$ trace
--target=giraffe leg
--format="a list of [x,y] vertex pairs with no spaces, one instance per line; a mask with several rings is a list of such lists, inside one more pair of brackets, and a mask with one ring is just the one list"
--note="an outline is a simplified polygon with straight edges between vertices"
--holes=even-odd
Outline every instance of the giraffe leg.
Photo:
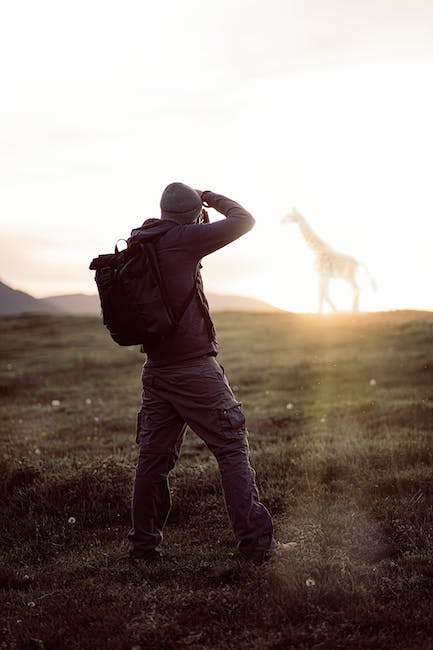
[[320,296],[319,309],[319,313],[323,313],[323,305],[325,301],[328,303],[333,311],[337,311],[337,310],[331,299],[329,295],[329,278],[322,276],[320,280]]
[[353,279],[350,283],[351,286],[354,294],[352,310],[355,312],[359,312],[359,288],[357,284]]
[[326,299],[328,303],[334,312],[337,312],[337,309],[335,305],[330,298],[328,294],[326,298]]
[[325,299],[328,303],[332,310],[336,313],[337,309],[332,300],[329,293],[330,281],[329,276],[325,281]]

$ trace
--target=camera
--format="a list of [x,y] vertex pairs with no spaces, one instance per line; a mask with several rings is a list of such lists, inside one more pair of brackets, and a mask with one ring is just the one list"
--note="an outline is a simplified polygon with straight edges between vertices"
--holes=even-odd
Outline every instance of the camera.
[[208,213],[203,207],[202,209],[196,220],[196,224],[209,223],[209,218]]

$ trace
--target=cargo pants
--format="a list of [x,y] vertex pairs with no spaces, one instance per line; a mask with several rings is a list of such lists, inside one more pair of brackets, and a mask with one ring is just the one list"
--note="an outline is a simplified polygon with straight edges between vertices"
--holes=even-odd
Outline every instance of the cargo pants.
[[181,365],[157,368],[144,364],[142,376],[143,389],[142,406],[137,418],[137,441],[140,446],[132,502],[132,528],[129,534],[129,552],[132,557],[156,557],[160,554],[163,535],[163,527],[170,512],[171,504],[168,476],[179,455],[187,424],[203,440],[217,460],[228,514],[241,557],[260,564],[275,545],[272,520],[268,511],[260,501],[255,480],[255,473],[250,465],[245,418],[240,404],[235,398],[222,368],[212,355],[188,361]]

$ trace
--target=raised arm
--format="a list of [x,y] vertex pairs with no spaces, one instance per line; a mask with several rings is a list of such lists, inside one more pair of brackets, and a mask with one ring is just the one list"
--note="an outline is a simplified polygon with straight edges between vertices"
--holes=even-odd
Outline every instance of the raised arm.
[[183,238],[183,243],[185,247],[195,253],[199,259],[221,248],[240,237],[251,229],[254,225],[255,221],[251,214],[236,202],[220,194],[208,190],[203,192],[198,191],[205,205],[215,209],[226,217],[227,219],[205,224],[192,224],[184,227]]

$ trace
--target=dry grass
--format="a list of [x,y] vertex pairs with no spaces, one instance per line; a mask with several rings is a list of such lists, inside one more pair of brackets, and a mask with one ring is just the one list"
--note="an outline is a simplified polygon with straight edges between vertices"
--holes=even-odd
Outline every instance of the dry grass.
[[35,316],[1,320],[0,398],[1,402],[1,524],[2,560],[0,572],[2,648],[88,649],[149,648],[173,650],[260,649],[433,648],[431,594],[433,579],[432,472],[433,386],[433,313],[400,312],[321,317],[284,314],[220,314],[217,323],[222,350],[220,358],[247,414],[251,452],[263,500],[274,514],[279,539],[297,539],[300,550],[289,559],[240,573],[231,557],[234,545],[224,510],[216,465],[200,441],[190,434],[172,478],[174,505],[166,531],[164,563],[155,567],[131,564],[124,556],[136,452],[134,422],[140,399],[139,373],[143,357],[136,351],[114,346],[97,319]]

